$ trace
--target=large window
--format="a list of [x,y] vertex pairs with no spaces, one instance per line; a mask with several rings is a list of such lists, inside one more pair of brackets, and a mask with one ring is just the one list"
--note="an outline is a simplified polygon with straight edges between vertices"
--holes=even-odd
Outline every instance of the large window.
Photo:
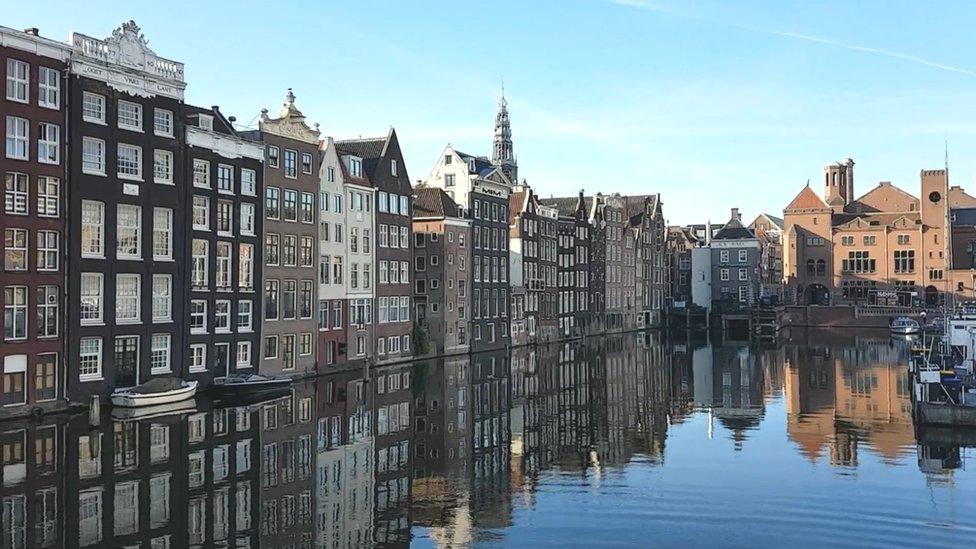
[[252,236],[255,234],[255,205],[250,203],[240,203],[240,234]]
[[173,153],[169,151],[156,149],[154,152],[154,182],[162,184],[173,184],[173,168],[174,164],[173,157]]
[[298,195],[297,191],[287,189],[284,191],[283,212],[283,219],[287,221],[297,221],[297,205]]
[[173,112],[165,109],[155,108],[154,113],[154,133],[161,136],[170,137],[174,137],[174,121]]
[[128,129],[136,131],[142,131],[142,105],[124,100],[118,100],[118,128]]
[[282,264],[286,266],[295,266],[297,257],[297,237],[294,235],[284,235]]
[[254,248],[254,244],[239,244],[239,275],[238,286],[241,291],[253,291]]
[[286,148],[284,159],[284,172],[286,177],[293,178],[297,178],[297,152]]
[[141,207],[127,204],[119,204],[117,208],[117,257],[121,259],[139,259],[141,255],[140,245],[141,241]]
[[43,107],[57,109],[60,107],[60,74],[57,70],[42,66],[38,68],[38,104]]
[[132,323],[139,322],[140,318],[140,275],[136,274],[118,274],[116,284],[116,319],[117,323]]
[[241,169],[241,194],[245,195],[254,196],[256,195],[256,174],[255,170],[249,169]]
[[105,160],[105,156],[106,146],[103,140],[91,137],[83,137],[82,164],[83,173],[98,175],[106,175]]
[[207,329],[207,301],[196,299],[190,301],[190,333],[206,333]]
[[296,318],[297,288],[297,281],[293,280],[284,280],[283,295],[283,319],[292,319]]
[[5,177],[5,196],[4,201],[5,207],[4,211],[8,214],[19,215],[28,215],[28,175],[21,173],[8,172]]
[[28,134],[28,119],[11,116],[6,116],[6,133],[5,150],[7,158],[25,160],[29,159]]
[[229,288],[231,285],[231,243],[221,241],[216,243],[216,284],[217,288]]
[[89,92],[83,92],[83,120],[100,124],[105,124],[105,97],[100,95]]
[[173,210],[166,208],[154,208],[153,214],[153,258],[156,260],[171,260],[173,257]]
[[234,180],[234,170],[233,166],[223,164],[219,164],[217,171],[217,190],[231,193],[233,192]]
[[913,273],[915,270],[915,254],[914,250],[896,250],[894,253],[894,269],[896,273]]
[[312,287],[312,281],[301,281],[301,286],[299,306],[301,318],[307,319],[312,318],[313,313],[312,310],[312,294],[313,296]]
[[152,316],[153,322],[167,322],[172,320],[172,279],[171,275],[165,274],[153,274]]
[[265,320],[277,320],[279,317],[279,281],[275,280],[267,280],[265,283]]
[[303,236],[301,239],[300,252],[300,266],[305,267],[313,267],[313,250],[314,242],[312,237]]
[[10,271],[26,271],[27,267],[28,233],[26,229],[10,228],[4,229],[4,269]]
[[80,381],[85,381],[101,379],[102,375],[102,339],[97,337],[85,337],[80,339],[79,377]]
[[12,58],[8,58],[6,64],[6,98],[9,100],[24,103],[29,102],[29,67],[28,63],[18,60]]
[[266,248],[265,253],[266,265],[273,266],[278,265],[280,261],[280,235],[271,233],[266,235]]
[[100,273],[81,273],[80,320],[82,325],[99,324],[103,323],[103,275]]
[[60,157],[60,128],[57,124],[41,123],[39,125],[38,145],[37,158],[38,162],[50,164],[58,164]]
[[59,264],[59,235],[58,231],[40,230],[36,234],[37,260],[37,269],[40,271],[54,271],[58,270]]
[[170,372],[170,354],[171,336],[167,332],[166,334],[153,334],[151,341],[151,372],[154,374]]
[[27,335],[27,303],[28,289],[24,286],[7,286],[4,290],[4,340],[16,340],[25,339]]
[[104,204],[100,202],[88,201],[82,201],[82,216],[81,253],[83,257],[104,257]]
[[253,328],[253,302],[249,300],[240,300],[238,303],[237,330],[240,332],[250,332]]
[[301,221],[304,223],[314,223],[314,195],[311,193],[302,193],[301,198]]
[[247,341],[237,342],[237,354],[236,367],[239,369],[244,369],[252,367],[251,360],[251,342]]
[[59,290],[58,286],[46,285],[37,287],[36,296],[37,318],[37,336],[41,338],[46,337],[54,337],[58,335],[59,315]]
[[846,273],[872,273],[876,271],[876,259],[871,259],[868,251],[861,250],[859,251],[850,251],[847,258],[842,260],[842,271]]
[[233,231],[233,205],[230,201],[222,200],[218,200],[217,203],[216,229],[219,235],[231,235]]
[[194,239],[192,243],[191,274],[191,285],[198,288],[205,288],[208,284],[208,257],[209,245],[208,241],[201,239]]
[[215,333],[228,333],[231,329],[230,316],[231,318],[231,302],[228,300],[221,300],[219,299],[215,301],[214,314],[215,321],[214,324],[214,329]]
[[123,179],[142,180],[142,151],[141,147],[129,144],[119,143],[117,149],[117,173],[118,177]]
[[37,176],[37,215],[41,217],[58,217],[60,214],[60,182],[58,178],[46,176]]

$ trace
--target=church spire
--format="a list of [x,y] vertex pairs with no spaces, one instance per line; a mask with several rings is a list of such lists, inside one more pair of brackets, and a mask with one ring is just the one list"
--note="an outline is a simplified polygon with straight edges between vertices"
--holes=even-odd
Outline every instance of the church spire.
[[500,166],[503,172],[513,184],[517,184],[517,163],[514,154],[511,126],[504,91],[504,82],[501,96],[498,102],[498,107],[495,120],[493,152],[492,160],[493,164]]

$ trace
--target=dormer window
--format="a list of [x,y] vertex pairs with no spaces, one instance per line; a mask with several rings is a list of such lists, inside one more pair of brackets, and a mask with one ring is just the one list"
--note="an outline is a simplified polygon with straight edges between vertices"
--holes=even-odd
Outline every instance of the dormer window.
[[469,170],[470,172],[475,173],[476,171],[476,163],[474,158],[468,160],[468,164]]
[[391,173],[393,176],[397,176],[397,162],[394,158],[391,161]]
[[348,157],[348,168],[351,175],[355,177],[361,177],[362,165],[360,159],[352,157]]
[[209,131],[213,131],[213,116],[209,115],[199,114],[198,126],[202,129]]

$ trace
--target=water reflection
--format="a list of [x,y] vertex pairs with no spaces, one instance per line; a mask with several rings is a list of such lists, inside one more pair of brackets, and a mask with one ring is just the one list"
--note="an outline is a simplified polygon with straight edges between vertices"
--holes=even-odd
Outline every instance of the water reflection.
[[[104,415],[94,427],[86,414],[4,423],[2,435],[3,547],[330,547],[401,546],[412,542],[443,546],[528,541],[519,536],[534,515],[555,506],[554,521],[569,520],[558,513],[580,506],[582,494],[607,494],[621,505],[636,504],[642,484],[630,477],[656,471],[661,483],[677,486],[671,508],[680,506],[693,486],[697,498],[723,498],[723,480],[707,485],[709,462],[732,470],[746,458],[755,475],[798,474],[788,456],[798,457],[811,472],[825,464],[834,475],[854,483],[859,473],[872,471],[895,500],[922,482],[930,489],[972,492],[976,480],[964,469],[968,448],[976,444],[973,433],[942,429],[915,432],[912,421],[906,370],[907,344],[880,335],[797,331],[775,348],[756,348],[737,343],[666,341],[656,334],[603,337],[586,343],[522,349],[336,374],[297,384],[292,391],[255,402],[215,403],[205,399],[168,408],[140,410],[134,418]],[[765,497],[775,499],[790,491],[785,485]],[[623,523],[637,531],[651,523]]]

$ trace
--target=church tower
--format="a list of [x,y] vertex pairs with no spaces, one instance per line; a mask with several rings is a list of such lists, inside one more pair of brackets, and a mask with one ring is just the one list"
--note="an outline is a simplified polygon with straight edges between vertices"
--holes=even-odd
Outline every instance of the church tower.
[[836,210],[841,210],[854,199],[853,174],[854,161],[848,157],[844,161],[828,165],[824,167],[824,184],[825,186],[824,197],[825,202]]
[[508,110],[503,88],[501,97],[499,101],[495,121],[492,163],[501,167],[502,171],[513,184],[517,184],[517,162],[514,155],[512,135]]

